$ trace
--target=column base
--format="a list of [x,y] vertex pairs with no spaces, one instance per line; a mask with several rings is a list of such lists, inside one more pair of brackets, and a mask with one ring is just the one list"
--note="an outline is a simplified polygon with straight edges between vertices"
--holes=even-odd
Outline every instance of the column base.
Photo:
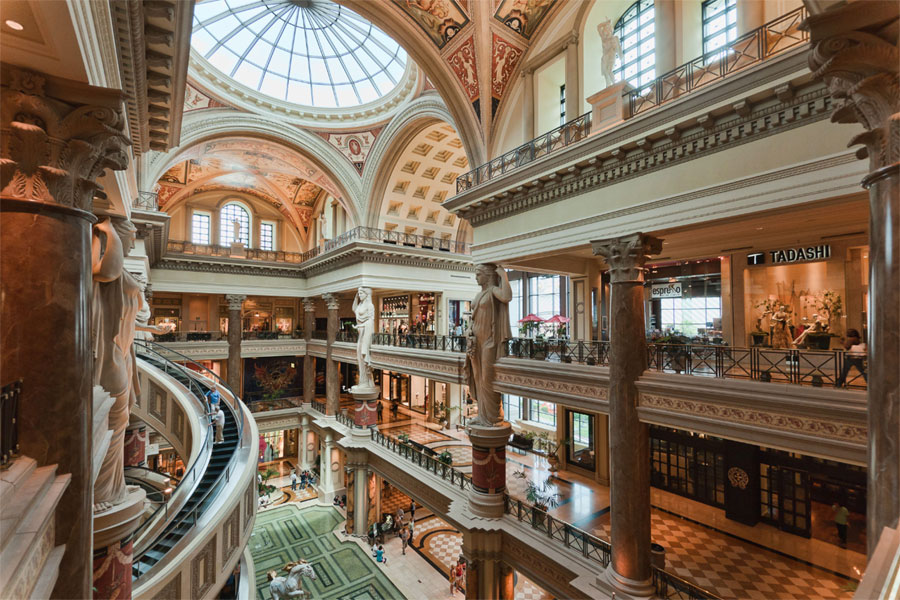
[[468,506],[473,515],[484,518],[501,518],[505,510],[505,500],[503,492],[497,493],[483,493],[472,490],[469,496]]
[[94,598],[131,598],[133,543],[132,536],[141,523],[141,518],[144,512],[145,491],[137,486],[128,486],[126,498],[123,502],[94,515],[93,524],[94,551],[93,570]]
[[651,579],[641,581],[628,578],[615,572],[614,567],[610,564],[605,571],[603,576],[606,580],[616,591],[635,599],[652,598],[655,594],[655,589]]
[[506,467],[505,448],[513,429],[507,421],[492,427],[471,424],[467,429],[472,445],[472,478],[473,488],[469,496],[469,509],[477,516],[487,518],[500,518],[504,514],[505,504],[504,496],[506,487]]

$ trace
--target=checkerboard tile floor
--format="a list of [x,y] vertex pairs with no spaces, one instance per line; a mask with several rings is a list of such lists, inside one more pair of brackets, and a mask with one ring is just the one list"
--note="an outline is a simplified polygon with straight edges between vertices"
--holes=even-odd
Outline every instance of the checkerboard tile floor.
[[452,437],[419,424],[415,423],[392,426],[379,426],[380,431],[385,434],[395,438],[403,433],[408,434],[411,440],[424,444],[453,440]]
[[516,583],[514,593],[514,600],[552,600],[553,597],[533,582],[520,573],[516,573]]
[[454,467],[467,466],[471,466],[472,462],[472,455],[471,446],[465,445],[445,445],[437,444],[429,446],[431,449],[440,454],[444,451],[449,451],[452,456],[452,464]]
[[[654,509],[651,520],[652,540],[666,547],[666,570],[695,583],[726,599],[774,600],[814,598],[824,600],[853,598],[852,592],[845,590],[846,580],[822,569],[808,565]],[[602,525],[594,529],[592,533],[608,540],[609,515],[605,515]]]

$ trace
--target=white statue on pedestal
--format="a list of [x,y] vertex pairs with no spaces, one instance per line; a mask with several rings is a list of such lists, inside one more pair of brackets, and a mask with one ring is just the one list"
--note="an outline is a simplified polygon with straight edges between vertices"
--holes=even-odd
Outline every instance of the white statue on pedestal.
[[358,335],[357,346],[357,356],[359,375],[359,384],[351,388],[351,392],[356,391],[370,391],[375,389],[370,349],[375,325],[375,309],[371,298],[372,292],[371,288],[360,287],[352,305],[356,318],[356,323]]
[[472,325],[467,334],[466,360],[465,367],[469,394],[477,401],[478,415],[469,423],[483,426],[492,427],[503,421],[503,414],[501,396],[494,388],[494,365],[502,355],[503,347],[511,336],[508,305],[512,298],[512,292],[505,269],[493,264],[481,264],[476,267],[476,279],[482,289],[476,296],[472,304]]
[[233,238],[232,243],[241,243],[241,224],[238,219],[234,219],[232,223],[233,227]]
[[609,19],[599,24],[597,28],[601,41],[603,53],[601,59],[601,72],[605,80],[607,88],[615,83],[613,71],[615,62],[617,56],[621,59],[622,52],[620,39],[614,34],[614,29]]
[[318,579],[312,565],[305,561],[301,560],[285,565],[284,570],[289,572],[288,577],[281,577],[273,570],[267,573],[269,583],[270,594],[274,600],[289,600],[306,598],[308,594],[302,587],[302,577],[305,576],[313,580]]

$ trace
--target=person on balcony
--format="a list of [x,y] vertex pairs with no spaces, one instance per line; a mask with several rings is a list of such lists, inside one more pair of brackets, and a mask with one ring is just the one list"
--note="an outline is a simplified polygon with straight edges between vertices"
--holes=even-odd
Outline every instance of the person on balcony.
[[843,340],[843,344],[846,351],[843,367],[840,375],[835,383],[835,387],[844,387],[851,368],[855,367],[867,383],[867,376],[865,364],[865,360],[867,355],[867,345],[861,341],[859,332],[855,329],[849,329],[846,336]]

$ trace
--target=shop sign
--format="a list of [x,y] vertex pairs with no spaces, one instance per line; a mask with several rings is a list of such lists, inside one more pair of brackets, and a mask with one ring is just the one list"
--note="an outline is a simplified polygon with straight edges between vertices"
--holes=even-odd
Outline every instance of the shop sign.
[[683,290],[681,282],[673,282],[675,283],[655,284],[651,284],[651,298],[682,298],[682,290]]
[[790,248],[776,250],[765,252],[759,252],[748,254],[747,257],[748,265],[756,265],[765,264],[767,253],[772,264],[780,264],[810,261],[825,260],[831,257],[831,246],[827,244],[825,245]]

